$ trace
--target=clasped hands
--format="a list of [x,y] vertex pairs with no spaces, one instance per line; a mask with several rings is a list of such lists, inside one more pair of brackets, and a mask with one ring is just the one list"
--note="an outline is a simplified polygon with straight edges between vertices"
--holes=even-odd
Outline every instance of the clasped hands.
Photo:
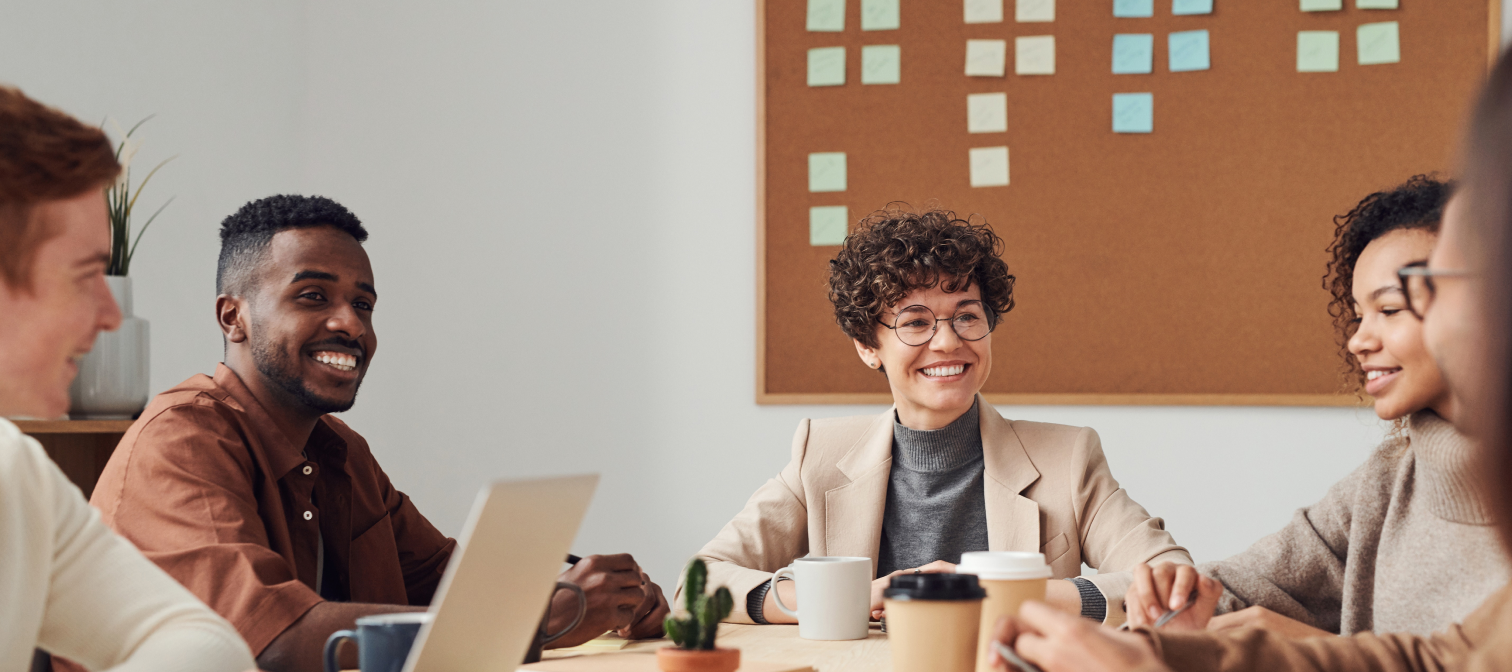
[[[587,613],[581,623],[570,632],[550,645],[557,648],[576,646],[611,631],[626,639],[640,639],[658,637],[663,634],[663,623],[670,610],[663,592],[638,565],[630,554],[586,556],[559,576],[560,581],[573,583],[583,590],[587,603]],[[570,623],[577,611],[577,599],[574,593],[564,590],[553,595],[548,632],[558,632]]]

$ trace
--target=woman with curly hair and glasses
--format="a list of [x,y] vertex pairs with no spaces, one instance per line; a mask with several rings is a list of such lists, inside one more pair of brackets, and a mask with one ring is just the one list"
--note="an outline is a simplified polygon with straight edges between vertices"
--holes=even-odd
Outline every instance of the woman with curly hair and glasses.
[[[1004,242],[985,224],[973,224],[941,209],[916,212],[891,207],[863,219],[830,265],[829,294],[840,328],[853,340],[860,362],[887,377],[895,405],[879,415],[800,421],[788,466],[753,495],[743,510],[699,554],[709,565],[711,584],[726,584],[737,598],[731,621],[762,623],[795,621],[776,607],[769,582],[773,572],[806,555],[873,558],[872,617],[881,617],[881,591],[896,572],[950,572],[964,551],[1042,551],[1057,579],[1048,582],[1047,599],[1062,609],[1100,621],[1122,622],[1122,597],[1132,580],[1129,571],[1143,561],[1192,562],[1187,552],[1112,478],[1096,433],[1089,428],[1007,420],[979,395],[993,367],[992,331],[1014,304],[1014,278],[1000,256]],[[775,587],[788,607],[796,604],[795,584],[785,581]],[[1096,577],[1080,578],[1083,563],[1101,571]]]
[[1421,175],[1393,189],[1371,194],[1338,221],[1326,282],[1351,384],[1372,397],[1377,416],[1397,423],[1397,430],[1358,469],[1332,487],[1320,502],[1296,511],[1289,525],[1233,557],[1196,568],[1168,565],[1140,569],[1127,601],[1131,625],[1150,624],[1168,609],[1181,608],[1199,573],[1217,580],[1224,588],[1214,619],[1212,606],[1197,604],[1167,625],[1166,630],[1208,628],[1220,631],[1255,625],[1292,638],[1374,631],[1429,634],[1464,618],[1508,579],[1507,561],[1499,547],[1488,504],[1477,493],[1473,442],[1451,425],[1460,413],[1437,363],[1425,348],[1423,326],[1402,290],[1397,269],[1424,264],[1435,246],[1450,185]]

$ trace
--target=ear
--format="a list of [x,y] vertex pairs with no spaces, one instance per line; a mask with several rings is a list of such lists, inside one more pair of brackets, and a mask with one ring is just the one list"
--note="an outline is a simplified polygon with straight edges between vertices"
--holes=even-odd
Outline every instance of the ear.
[[879,369],[882,364],[879,353],[873,348],[864,344],[858,340],[853,339],[853,343],[857,351],[858,355],[867,366],[873,369]]
[[244,298],[223,294],[216,298],[216,315],[218,325],[223,333],[223,337],[230,343],[241,343],[246,341],[248,337],[247,315]]

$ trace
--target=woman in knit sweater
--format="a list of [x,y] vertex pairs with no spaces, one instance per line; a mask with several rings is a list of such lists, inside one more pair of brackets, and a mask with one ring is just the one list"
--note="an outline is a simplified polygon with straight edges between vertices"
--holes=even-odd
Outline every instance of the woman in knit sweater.
[[[1397,429],[1360,468],[1333,486],[1318,504],[1298,510],[1289,525],[1235,556],[1196,569],[1225,587],[1216,612],[1188,609],[1165,629],[1262,627],[1293,638],[1374,630],[1426,634],[1463,619],[1507,580],[1507,562],[1496,542],[1496,532],[1473,486],[1472,444],[1450,424],[1458,411],[1438,366],[1424,347],[1422,323],[1407,310],[1396,269],[1425,262],[1436,241],[1448,184],[1420,175],[1391,190],[1371,194],[1338,221],[1327,283],[1334,297],[1331,306],[1353,381],[1372,397],[1378,417],[1399,423]],[[1168,608],[1184,605],[1195,578],[1190,567],[1165,565],[1140,570],[1126,599],[1131,626],[1152,623]]]

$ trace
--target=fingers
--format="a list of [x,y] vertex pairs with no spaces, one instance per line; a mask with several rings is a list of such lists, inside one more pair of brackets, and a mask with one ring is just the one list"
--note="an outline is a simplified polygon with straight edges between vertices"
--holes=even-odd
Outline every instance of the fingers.
[[1152,604],[1162,615],[1170,608],[1166,605],[1171,604],[1177,565],[1168,562],[1157,565],[1152,568],[1153,574],[1153,585],[1156,598]]
[[1140,562],[1133,570],[1134,584],[1125,597],[1127,617],[1130,627],[1134,627],[1151,624],[1159,617],[1158,600],[1154,585],[1153,569],[1148,565]]
[[1214,616],[1208,623],[1207,629],[1215,632],[1231,630],[1241,627],[1245,624],[1246,618],[1243,611]]
[[[1011,648],[1015,646],[1015,641],[1019,634],[1019,627],[1017,621],[1009,616],[1003,616],[998,619],[993,632],[993,640]],[[989,647],[989,664],[994,668],[1005,663],[997,654],[995,647]]]
[[1022,631],[1042,634],[1053,637],[1060,636],[1073,632],[1083,627],[1091,627],[1091,622],[1080,617],[1063,613],[1037,601],[1028,601],[1021,605],[1016,624]]
[[1175,577],[1169,598],[1169,609],[1174,610],[1179,609],[1186,605],[1197,584],[1198,573],[1194,567],[1187,565],[1175,565]]
[[956,565],[942,560],[938,560],[917,568],[918,573],[954,573],[956,570]]

